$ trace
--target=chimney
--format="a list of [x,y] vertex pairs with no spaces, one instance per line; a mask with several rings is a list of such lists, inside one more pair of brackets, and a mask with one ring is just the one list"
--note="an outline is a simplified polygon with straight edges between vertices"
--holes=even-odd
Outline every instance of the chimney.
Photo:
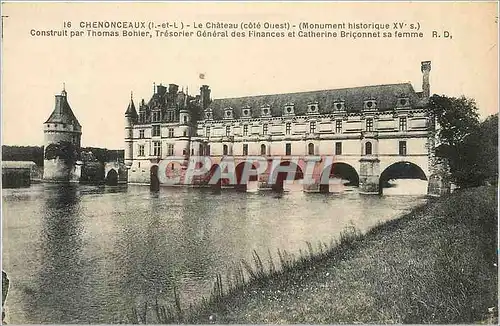
[[202,109],[206,109],[209,106],[210,102],[210,95],[211,91],[208,85],[202,85],[200,89],[200,100],[202,108]]
[[165,95],[166,91],[166,87],[164,86],[160,83],[160,85],[156,86],[157,90],[157,94],[158,94],[163,97]]
[[431,69],[431,61],[422,61],[421,64],[421,70],[423,74],[423,80],[422,85],[423,97],[425,98],[429,98],[430,96],[430,87],[429,76]]

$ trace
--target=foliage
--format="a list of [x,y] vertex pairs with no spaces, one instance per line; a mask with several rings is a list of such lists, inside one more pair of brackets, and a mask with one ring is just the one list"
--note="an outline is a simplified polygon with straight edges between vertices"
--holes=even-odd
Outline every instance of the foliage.
[[482,185],[486,182],[496,181],[498,174],[498,158],[497,154],[498,142],[498,115],[491,116],[481,123],[479,119],[478,109],[474,100],[463,96],[459,98],[433,95],[430,100],[430,108],[434,113],[439,127],[438,134],[441,144],[436,152],[438,157],[444,158],[448,161],[453,182],[462,188]]
[[2,145],[2,160],[7,161],[31,161],[35,162],[39,166],[43,166],[44,154],[44,147],[40,146],[12,146]]

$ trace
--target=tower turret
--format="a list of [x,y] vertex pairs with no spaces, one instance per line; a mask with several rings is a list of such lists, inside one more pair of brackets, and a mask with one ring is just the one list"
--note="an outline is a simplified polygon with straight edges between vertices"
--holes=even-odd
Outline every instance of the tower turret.
[[82,129],[68,102],[65,86],[60,95],[55,95],[55,106],[53,111],[49,117],[44,123],[44,141],[45,145],[44,158],[44,179],[52,181],[79,181],[81,172],[79,164]]
[[125,144],[124,157],[126,166],[131,166],[133,161],[133,128],[134,124],[137,120],[137,113],[133,99],[133,95],[131,91],[130,102],[125,113]]

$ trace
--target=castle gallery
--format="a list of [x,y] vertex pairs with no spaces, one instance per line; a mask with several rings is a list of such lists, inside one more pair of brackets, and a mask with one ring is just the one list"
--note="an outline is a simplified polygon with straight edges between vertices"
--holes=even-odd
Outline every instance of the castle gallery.
[[[164,157],[176,157],[189,159],[190,156],[209,156],[215,164],[227,156],[234,158],[237,171],[239,163],[243,164],[247,156],[281,157],[282,161],[292,157],[299,158],[295,163],[299,172],[304,172],[309,156],[334,156],[329,166],[322,166],[320,161],[314,173],[318,175],[337,172],[359,186],[361,191],[368,193],[378,193],[382,176],[390,172],[391,167],[401,165],[414,167],[419,178],[428,180],[433,173],[434,123],[427,110],[430,91],[429,76],[432,62],[424,60],[421,64],[422,79],[422,92],[416,92],[410,83],[405,83],[245,97],[212,99],[210,87],[203,84],[198,95],[192,96],[174,84],[156,86],[154,94],[148,102],[143,100],[136,105],[132,98],[126,111],[125,164],[129,167],[128,182],[150,184],[158,171],[157,165]],[[266,188],[266,181],[274,171],[268,170],[259,177],[259,187]],[[320,186],[308,185],[306,191],[321,191]]]
[[[236,180],[230,180],[223,185],[238,187],[241,183],[241,172],[248,163],[249,157],[258,157],[271,161],[280,158],[279,166],[271,164],[260,170],[256,180],[260,189],[283,190],[283,178],[276,175],[281,173],[280,167],[287,166],[295,169],[297,179],[317,180],[303,185],[303,190],[309,192],[329,192],[329,185],[322,184],[325,176],[339,178],[359,187],[359,192],[378,194],[390,178],[416,178],[428,181],[428,194],[437,195],[448,192],[449,187],[441,165],[435,158],[436,135],[434,115],[428,110],[430,91],[429,76],[432,62],[421,62],[422,92],[416,92],[410,83],[405,83],[244,97],[213,99],[208,85],[201,86],[199,94],[192,96],[174,84],[156,86],[150,101],[143,100],[136,104],[132,97],[125,113],[125,169],[108,164],[104,174],[125,175],[123,182],[158,186],[171,176],[174,181],[181,177],[193,157],[209,157],[212,169],[191,184],[203,185],[217,173],[223,173],[221,163],[230,158],[234,164],[233,171],[226,171],[236,175]],[[45,180],[77,180],[80,173],[76,157],[80,146],[81,128],[67,101],[67,95],[65,91],[57,96],[55,110],[44,125],[46,145],[44,175]],[[160,164],[173,157],[181,164],[164,167]]]

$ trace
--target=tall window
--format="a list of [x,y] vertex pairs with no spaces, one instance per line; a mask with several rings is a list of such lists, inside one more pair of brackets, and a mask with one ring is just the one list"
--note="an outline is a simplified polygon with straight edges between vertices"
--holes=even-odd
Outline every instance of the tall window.
[[261,155],[266,155],[266,145],[262,144],[261,145]]
[[173,156],[174,154],[174,145],[172,144],[168,144],[167,147],[167,155],[169,156]]
[[342,143],[340,142],[336,142],[335,145],[335,155],[342,155]]
[[336,126],[335,130],[337,130],[334,132],[338,133],[342,133],[342,122],[341,120],[337,120],[336,122]]
[[248,135],[248,125],[244,125],[243,128],[243,135],[246,136]]
[[311,122],[310,123],[310,133],[313,134],[316,132],[316,123],[317,122],[313,121]]
[[243,144],[243,155],[247,156],[248,154],[248,144]]
[[202,156],[203,154],[204,156],[204,146],[201,144],[199,144],[198,153],[198,155]]
[[140,131],[139,129],[139,138],[145,138],[145,132],[142,128]]
[[399,130],[402,131],[406,131],[407,129],[407,118],[405,117],[400,117],[399,120]]
[[147,112],[143,111],[139,113],[139,121],[142,123],[146,123],[147,121],[146,117],[146,113]]
[[263,135],[267,135],[268,131],[268,124],[263,124],[263,130],[262,128],[263,132],[262,131]]
[[207,126],[206,129],[206,137],[210,137],[210,133],[211,129],[210,131],[210,126]]
[[152,114],[152,122],[160,122],[161,118],[161,112],[159,111],[153,111]]
[[159,141],[154,141],[153,144],[153,155],[156,156],[161,156],[161,142]]
[[206,155],[210,155],[210,145],[206,145],[205,152]]
[[367,142],[365,145],[365,155],[371,155],[372,153],[372,144],[371,142]]
[[160,125],[153,125],[152,128],[152,136],[160,136],[161,134]]
[[168,136],[169,138],[173,138],[174,136],[174,130],[173,128],[169,128],[168,131]]
[[229,137],[230,136],[230,132],[231,132],[230,126],[226,126],[226,137]]
[[309,143],[308,146],[308,154],[310,155],[314,155],[314,145],[313,143]]
[[399,155],[403,156],[407,155],[407,145],[406,141],[399,141]]
[[285,148],[285,155],[289,156],[290,154],[291,156],[291,143],[286,143]]
[[223,146],[223,155],[228,155],[228,147],[225,143]]
[[373,119],[371,118],[367,118],[366,121],[366,131],[373,131]]
[[291,134],[291,123],[289,122],[287,122],[285,126],[285,134],[287,134],[287,135]]
[[143,145],[139,145],[138,150],[138,156],[145,156],[144,151],[145,146]]

